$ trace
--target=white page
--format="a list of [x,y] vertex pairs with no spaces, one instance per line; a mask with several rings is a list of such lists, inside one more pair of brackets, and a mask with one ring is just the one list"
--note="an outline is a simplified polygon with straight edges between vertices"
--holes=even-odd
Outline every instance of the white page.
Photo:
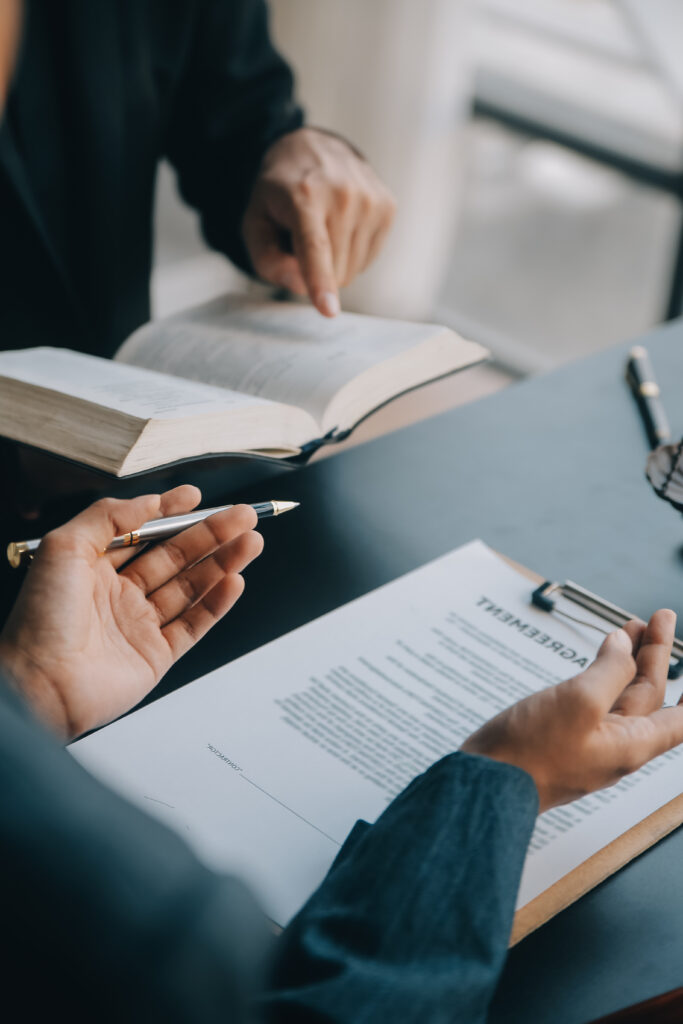
[[251,396],[189,381],[185,382],[167,374],[128,366],[70,350],[43,347],[39,348],[0,352],[0,375],[59,392],[144,419],[175,419],[209,414],[227,409],[265,403]]
[[445,329],[431,324],[418,324],[344,313],[333,319],[325,318],[310,306],[293,303],[256,302],[235,297],[223,297],[188,314],[139,328],[122,346],[115,359],[155,368],[189,379],[208,380],[217,385],[306,409],[321,424],[326,408],[338,391],[363,371],[415,347]]
[[[529,606],[533,585],[479,542],[473,542],[263,647],[71,747],[82,764],[182,833],[210,866],[237,871],[253,884],[273,919],[285,924],[318,885],[358,817],[372,822],[407,783],[439,757],[455,749],[481,722],[529,693],[573,675],[591,662],[602,636]],[[541,817],[524,870],[518,905],[523,905],[593,853],[681,791],[679,760],[683,746],[610,790]],[[683,685],[679,682],[668,696],[675,700]]]

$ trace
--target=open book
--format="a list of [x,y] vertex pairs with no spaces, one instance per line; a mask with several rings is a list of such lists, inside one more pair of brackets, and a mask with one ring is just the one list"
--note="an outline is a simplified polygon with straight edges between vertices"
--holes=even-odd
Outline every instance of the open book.
[[129,337],[112,362],[60,349],[40,348],[0,353],[0,434],[122,477],[205,455],[237,453],[285,459],[309,453],[321,444],[344,438],[367,414],[403,392],[485,359],[487,350],[443,327],[346,314],[328,321],[308,306],[225,297],[178,317],[146,325]]
[[[180,833],[212,868],[236,871],[250,881],[275,922],[285,924],[320,883],[357,818],[373,822],[394,796],[438,758],[456,749],[483,722],[520,698],[581,672],[593,659],[604,634],[535,608],[529,603],[536,584],[477,540],[257,650],[71,746],[71,751],[87,768]],[[530,843],[519,891],[513,941],[519,940],[683,821],[681,786],[682,746],[660,757],[612,787],[541,815]],[[683,688],[680,678],[667,689],[667,704],[677,700]],[[583,611],[582,618],[604,630],[605,622]]]

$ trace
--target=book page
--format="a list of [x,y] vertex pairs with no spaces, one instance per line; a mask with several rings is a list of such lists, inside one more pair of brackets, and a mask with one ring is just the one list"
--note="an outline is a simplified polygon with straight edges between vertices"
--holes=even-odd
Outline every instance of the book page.
[[216,385],[303,408],[321,425],[328,405],[341,388],[368,369],[416,346],[444,330],[432,324],[417,324],[344,313],[333,319],[324,318],[310,306],[294,303],[256,302],[238,297],[224,297],[181,316],[142,327],[125,342],[115,359],[157,369],[189,379],[209,381]]
[[133,367],[69,350],[44,348],[0,352],[0,375],[77,398],[142,419],[173,419],[205,415],[231,408],[253,406],[260,401],[251,396],[189,381],[185,382],[166,374]]
[[[72,752],[85,766],[179,831],[212,867],[237,871],[252,883],[274,921],[285,924],[321,881],[357,818],[372,821],[417,774],[454,749],[488,718],[527,695],[582,671],[592,660],[603,635],[530,606],[533,585],[480,542],[473,542],[267,645],[71,747]],[[524,867],[519,907],[681,791],[681,746],[612,788],[541,816]],[[680,681],[671,688],[667,699],[674,701],[683,687]]]

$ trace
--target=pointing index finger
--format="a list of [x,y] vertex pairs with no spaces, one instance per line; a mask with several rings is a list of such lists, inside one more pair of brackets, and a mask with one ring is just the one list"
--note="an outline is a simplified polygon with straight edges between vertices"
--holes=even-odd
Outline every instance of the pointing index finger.
[[[127,500],[108,498],[98,500],[63,526],[46,535],[40,546],[43,558],[49,557],[50,552],[68,545],[74,550],[78,549],[94,561],[101,556],[115,536],[124,534],[138,528],[146,521],[163,514],[165,495],[151,494]],[[182,488],[188,493],[186,498],[190,509],[199,499],[199,493],[195,487]]]
[[632,655],[633,645],[631,637],[622,629],[617,629],[607,636],[601,646],[593,663],[578,676],[560,685],[573,688],[589,704],[603,715],[610,710],[622,692],[632,680],[635,672],[635,662]]
[[297,213],[297,218],[292,228],[292,243],[310,299],[319,311],[327,317],[334,317],[339,313],[340,307],[331,242],[325,221],[319,211],[308,208],[300,208]]

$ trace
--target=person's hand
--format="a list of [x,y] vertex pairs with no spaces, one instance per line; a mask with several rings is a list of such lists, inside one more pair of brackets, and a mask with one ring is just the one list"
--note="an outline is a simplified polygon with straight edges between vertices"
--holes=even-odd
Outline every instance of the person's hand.
[[306,295],[322,314],[331,317],[340,312],[339,291],[374,260],[381,248],[394,217],[396,202],[367,162],[340,138],[315,129],[303,128],[281,137],[266,151],[243,221],[243,237],[255,271],[264,280],[302,296]]
[[113,537],[135,529],[150,519],[186,513],[196,506],[202,496],[196,487],[182,486],[162,494],[125,500],[102,499],[67,523],[44,537],[0,640],[0,668],[50,727],[68,739],[113,719],[135,705],[153,688],[166,671],[232,607],[243,591],[241,572],[262,550],[262,536],[251,531],[258,521],[253,509],[243,505],[221,512],[136,556],[135,547],[104,553]]
[[633,622],[607,636],[593,664],[580,675],[529,697],[491,719],[465,742],[461,749],[519,766],[530,774],[538,787],[540,812],[610,785],[644,765],[649,760],[683,742],[683,706],[662,708],[676,619],[671,610],[656,611],[648,625]]

